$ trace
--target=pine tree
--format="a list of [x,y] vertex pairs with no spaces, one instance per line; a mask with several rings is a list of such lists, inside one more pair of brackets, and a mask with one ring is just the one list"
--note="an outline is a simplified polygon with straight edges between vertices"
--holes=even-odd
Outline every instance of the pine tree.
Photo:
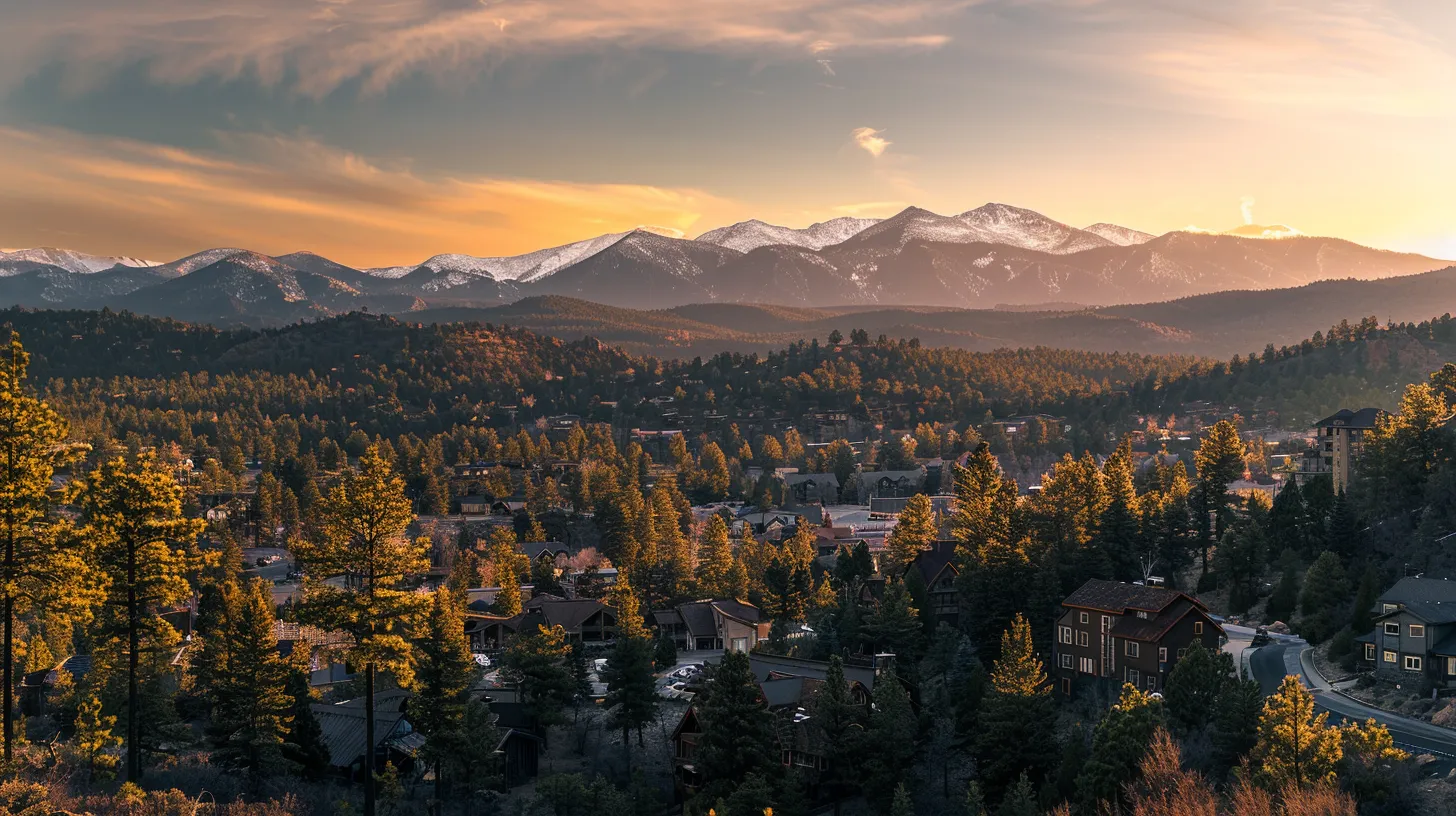
[[1374,628],[1374,608],[1378,598],[1378,575],[1373,565],[1366,567],[1357,590],[1354,605],[1352,609],[1351,628],[1354,633],[1361,634],[1369,633]]
[[1328,712],[1316,714],[1313,696],[1296,676],[1287,676],[1278,691],[1267,699],[1259,722],[1257,740],[1250,754],[1250,761],[1260,784],[1270,791],[1277,791],[1288,785],[1303,788],[1335,779],[1336,769],[1342,755],[1340,732],[1326,725]]
[[514,535],[506,528],[500,527],[492,531],[487,548],[487,557],[491,565],[495,583],[499,588],[494,605],[495,614],[505,617],[510,617],[521,613],[522,607],[521,574],[525,567],[523,554],[518,551]]
[[94,780],[98,775],[98,770],[107,775],[118,763],[118,758],[108,753],[110,749],[122,744],[122,739],[113,735],[117,717],[103,714],[101,701],[93,692],[83,696],[80,702],[78,715],[75,721],[74,743],[81,758],[86,764],[89,774]]
[[1035,656],[1030,628],[1024,618],[1018,614],[1002,638],[1000,658],[995,662],[991,677],[991,690],[982,700],[975,751],[985,792],[991,798],[999,798],[1019,773],[1027,772],[1039,782],[1056,761],[1055,709],[1041,662]]
[[421,756],[433,766],[435,777],[435,799],[444,800],[451,780],[445,769],[456,769],[454,759],[466,738],[464,732],[466,709],[470,702],[470,689],[481,672],[471,653],[458,600],[445,589],[434,592],[427,622],[415,644],[415,694],[410,707],[412,722],[426,738]]
[[883,556],[882,572],[890,577],[900,577],[921,551],[932,545],[938,532],[935,514],[929,496],[918,492],[909,498],[900,514],[896,525],[886,540],[886,550]]
[[864,758],[864,707],[854,702],[849,684],[844,673],[842,657],[835,655],[830,658],[824,681],[815,691],[811,719],[812,727],[816,728],[825,751],[826,768],[821,775],[820,781],[828,797],[837,803],[857,789],[861,781],[861,768]]
[[[1243,474],[1245,446],[1234,423],[1224,420],[1215,424],[1201,442],[1195,456],[1197,479],[1197,492],[1200,512],[1196,515],[1201,530],[1202,558],[1202,572],[1207,575],[1209,551],[1213,543],[1220,540],[1230,519],[1230,498],[1227,493],[1227,486]],[[1213,526],[1209,528],[1207,519],[1213,515]]]
[[996,816],[1039,816],[1040,809],[1032,782],[1027,772],[1023,771],[1006,793],[996,812]]
[[209,695],[213,703],[211,734],[216,748],[212,755],[214,764],[247,772],[255,784],[284,765],[282,749],[291,717],[293,701],[287,690],[289,668],[277,649],[274,609],[269,585],[260,579],[255,579],[237,595],[237,615],[231,616],[227,629],[220,634],[228,641],[228,664],[225,671],[214,677],[214,685]]
[[890,816],[915,816],[913,804],[908,789],[903,781],[896,786],[890,810]]
[[1267,602],[1265,616],[1270,622],[1291,620],[1299,599],[1298,566],[1293,550],[1286,550],[1282,558],[1283,564],[1280,581],[1275,587]]
[[289,729],[283,747],[283,756],[298,767],[306,779],[319,780],[329,771],[330,755],[324,743],[322,729],[310,706],[314,702],[309,673],[308,650],[295,650],[295,659],[291,662],[286,688],[291,703]]
[[699,709],[703,730],[698,749],[698,766],[703,769],[705,797],[710,801],[747,778],[752,773],[767,773],[773,771],[779,762],[774,743],[773,720],[764,703],[759,685],[753,673],[748,655],[739,651],[726,654],[713,669],[705,685]]
[[1129,437],[1124,437],[1118,447],[1102,466],[1102,480],[1107,497],[1106,507],[1099,518],[1094,543],[1102,552],[1105,559],[1111,565],[1113,577],[1119,580],[1131,580],[1142,577],[1139,561],[1145,550],[1140,524],[1140,503],[1134,486],[1131,442]]
[[708,519],[701,534],[696,577],[701,593],[706,596],[717,598],[738,598],[741,594],[741,588],[735,585],[734,557],[727,524],[721,515],[715,513]]
[[1268,534],[1272,547],[1280,551],[1288,550],[1303,553],[1309,553],[1305,533],[1308,525],[1302,491],[1294,479],[1290,479],[1275,497],[1270,513]]
[[[152,684],[163,669],[156,659],[180,637],[172,626],[157,614],[157,610],[179,603],[191,593],[186,576],[190,569],[185,549],[202,530],[202,522],[182,517],[182,490],[170,474],[158,470],[154,458],[144,456],[134,467],[117,458],[104,463],[85,478],[80,501],[84,526],[80,533],[94,546],[97,570],[105,576],[107,591],[105,613],[97,634],[104,656],[101,661],[104,678],[113,658],[126,657],[126,770],[128,782],[140,780],[143,744],[143,686]],[[147,717],[147,727],[160,724]]]
[[29,394],[26,386],[29,358],[16,335],[11,333],[8,358],[0,362],[0,547],[0,616],[3,620],[3,655],[3,760],[8,763],[13,759],[15,700],[15,620],[37,604],[83,617],[87,606],[95,599],[97,583],[86,574],[85,538],[67,535],[52,517],[50,490],[54,469],[74,459],[77,451],[62,444],[68,435],[67,425],[49,405]]
[[[314,535],[297,546],[298,559],[307,566],[303,600],[298,609],[299,618],[325,629],[343,632],[351,639],[345,657],[364,670],[366,745],[376,745],[374,696],[376,673],[380,670],[391,671],[404,686],[412,683],[408,634],[428,600],[402,586],[406,578],[428,569],[427,542],[413,542],[405,534],[413,518],[410,501],[404,495],[404,483],[387,461],[382,447],[372,446],[360,459],[357,471],[348,472],[314,510]],[[364,816],[376,816],[374,773],[365,773]],[[342,577],[343,586],[330,581]]]
[[1179,733],[1188,734],[1202,730],[1211,724],[1216,713],[1218,699],[1233,674],[1232,656],[1222,651],[1216,653],[1196,643],[1175,664],[1169,675],[1163,692],[1169,718]]
[[918,615],[918,610],[912,605],[909,592],[903,580],[894,580],[887,583],[882,596],[874,610],[866,620],[863,631],[876,650],[889,652],[898,655],[909,664],[918,658],[923,636],[923,627]]
[[720,446],[714,442],[708,442],[703,448],[700,458],[696,481],[698,497],[703,502],[721,501],[728,498],[731,479],[726,458]]
[[896,784],[908,778],[913,772],[915,758],[918,723],[912,710],[908,694],[898,678],[889,674],[877,680],[874,690],[874,706],[865,738],[875,748],[867,759],[864,784],[867,798],[882,805],[890,802]]
[[1301,633],[1312,643],[1320,642],[1334,633],[1346,619],[1344,603],[1348,597],[1348,587],[1344,569],[1337,554],[1326,550],[1317,558],[1306,574],[1304,588],[1300,598],[1302,617],[1300,625]]
[[506,649],[503,659],[502,672],[503,678],[519,687],[523,704],[533,720],[544,728],[565,722],[564,712],[574,696],[576,686],[570,668],[571,649],[567,642],[565,630],[559,625],[552,628],[538,625],[536,633],[519,632]]
[[1241,677],[1227,682],[1217,697],[1212,740],[1214,749],[1214,767],[1219,777],[1237,766],[1252,749],[1257,739],[1257,731],[1264,700],[1259,683],[1251,679]]
[[632,636],[619,636],[608,659],[603,678],[607,686],[607,696],[604,703],[612,725],[621,729],[624,755],[630,772],[631,760],[630,730],[637,729],[639,746],[643,745],[642,730],[657,717],[658,697],[653,674],[653,656],[652,641],[644,634]]
[[1092,749],[1077,782],[1080,799],[1089,810],[1097,808],[1099,803],[1119,803],[1126,785],[1136,779],[1139,765],[1155,732],[1164,725],[1163,703],[1130,684],[1124,684],[1119,700],[1107,713],[1094,732]]

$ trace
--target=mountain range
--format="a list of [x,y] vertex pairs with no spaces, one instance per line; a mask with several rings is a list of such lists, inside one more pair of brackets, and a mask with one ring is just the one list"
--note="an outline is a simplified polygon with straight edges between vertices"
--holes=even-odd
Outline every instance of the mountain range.
[[400,312],[431,308],[489,308],[535,297],[566,297],[628,309],[667,309],[701,303],[764,303],[787,307],[822,307],[934,305],[983,310],[999,304],[1069,303],[1096,306],[1175,299],[1226,290],[1264,290],[1340,278],[1375,279],[1426,272],[1446,264],[1423,256],[1372,249],[1339,239],[1295,235],[1286,227],[1246,226],[1231,234],[1178,231],[1156,236],[1105,222],[1078,229],[1030,210],[991,203],[951,217],[912,207],[884,220],[840,218],[796,230],[752,220],[711,231],[689,240],[641,228],[512,257],[434,256],[415,266],[356,269],[305,251],[272,257],[238,248],[211,249],[163,264],[47,248],[0,253],[0,304],[50,308],[116,308],[216,325],[271,325],[356,310]]

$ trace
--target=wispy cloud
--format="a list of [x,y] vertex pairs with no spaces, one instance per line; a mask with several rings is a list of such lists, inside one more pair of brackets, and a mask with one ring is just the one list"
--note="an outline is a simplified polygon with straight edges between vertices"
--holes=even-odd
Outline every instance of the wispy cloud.
[[348,264],[371,265],[417,262],[442,251],[483,255],[512,254],[648,224],[665,233],[681,235],[705,218],[721,220],[744,209],[702,191],[627,184],[596,184],[485,177],[429,177],[337,149],[308,138],[261,135],[222,135],[219,154],[165,148],[126,140],[90,137],[64,131],[30,131],[0,127],[0,244],[24,246],[59,243],[99,252],[169,258],[211,246],[243,246],[275,254],[307,248]]
[[855,144],[875,158],[881,157],[892,143],[880,135],[883,131],[868,127],[859,127],[852,131],[851,136]]
[[980,0],[696,0],[687,6],[679,0],[305,0],[133,0],[52,0],[6,9],[6,24],[0,31],[0,79],[14,80],[43,63],[62,63],[77,77],[94,79],[118,64],[145,64],[155,80],[184,84],[210,75],[230,78],[253,76],[268,85],[289,83],[305,94],[322,95],[355,78],[377,92],[407,74],[471,75],[516,55],[555,56],[577,53],[616,53],[638,49],[713,53],[752,58],[812,59],[829,53],[939,48],[950,39],[940,21]]

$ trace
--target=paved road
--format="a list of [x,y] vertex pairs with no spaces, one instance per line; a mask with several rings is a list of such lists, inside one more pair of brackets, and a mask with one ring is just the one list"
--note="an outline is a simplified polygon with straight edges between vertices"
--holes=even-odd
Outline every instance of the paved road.
[[1456,731],[1372,708],[1332,690],[1311,666],[1307,670],[1300,658],[1305,645],[1302,641],[1272,643],[1254,651],[1250,660],[1252,673],[1266,696],[1273,693],[1287,674],[1296,674],[1311,689],[1318,708],[1330,712],[1334,719],[1362,721],[1373,718],[1387,727],[1397,745],[1409,751],[1433,754],[1449,758],[1456,757]]

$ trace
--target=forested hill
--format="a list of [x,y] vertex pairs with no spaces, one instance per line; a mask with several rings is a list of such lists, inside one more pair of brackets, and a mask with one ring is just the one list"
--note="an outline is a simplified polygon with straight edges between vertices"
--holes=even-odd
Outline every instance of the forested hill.
[[438,433],[461,424],[500,426],[563,413],[577,413],[588,419],[654,427],[674,412],[690,422],[712,411],[748,425],[775,419],[794,423],[813,410],[847,411],[901,428],[922,421],[963,421],[1030,412],[1069,413],[1135,383],[1171,377],[1195,364],[1195,358],[1035,349],[981,353],[925,347],[914,341],[871,341],[865,336],[833,348],[801,342],[765,356],[724,354],[705,360],[671,361],[631,356],[592,340],[567,342],[518,329],[486,324],[419,325],[361,313],[274,330],[216,330],[120,313],[0,311],[0,324],[15,328],[34,357],[33,371],[78,421],[117,423],[146,436],[189,415],[202,418],[191,432],[212,434],[216,415],[238,414],[254,425],[286,415],[352,423],[371,434]]

